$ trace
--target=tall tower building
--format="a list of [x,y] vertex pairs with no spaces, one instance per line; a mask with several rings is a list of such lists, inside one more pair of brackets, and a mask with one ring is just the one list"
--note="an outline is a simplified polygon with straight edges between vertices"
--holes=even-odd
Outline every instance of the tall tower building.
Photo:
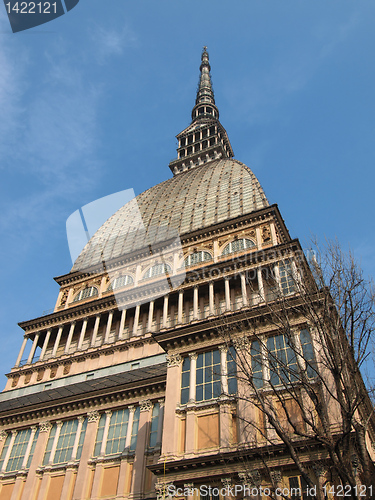
[[[279,296],[288,297],[297,294],[295,280],[304,279],[296,256],[302,255],[298,240],[292,240],[276,205],[270,205],[258,180],[248,167],[235,159],[227,133],[220,122],[211,83],[209,57],[205,48],[201,60],[199,85],[190,125],[178,134],[177,158],[169,164],[173,177],[143,192],[108,219],[86,245],[68,274],[54,278],[61,287],[53,313],[20,323],[25,338],[0,400],[0,500],[52,500],[143,499],[169,495],[166,486],[178,488],[238,484],[268,484],[264,470],[271,472],[280,484],[299,486],[302,481],[293,461],[257,407],[248,408],[249,397],[237,397],[247,390],[237,373],[236,349],[250,344],[253,358],[249,360],[257,389],[268,383],[277,384],[278,373],[271,373],[259,346],[259,336],[263,336],[276,353],[282,351],[288,356],[288,347],[267,316],[269,305]],[[315,354],[310,327],[296,317],[293,321],[301,347],[311,363]],[[309,463],[320,457],[320,450],[301,446],[301,460]],[[199,494],[206,500],[214,500],[216,493]],[[244,423],[249,420],[257,425],[249,429]],[[192,490],[189,500],[200,495]]]

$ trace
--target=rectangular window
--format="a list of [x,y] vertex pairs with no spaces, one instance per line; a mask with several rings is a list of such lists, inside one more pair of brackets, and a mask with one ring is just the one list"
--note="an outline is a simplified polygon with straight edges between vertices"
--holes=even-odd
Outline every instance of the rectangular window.
[[215,350],[199,354],[197,358],[196,383],[196,401],[201,401],[219,397],[221,393],[221,374],[220,353],[218,349]]
[[307,490],[308,486],[305,480],[300,476],[295,476],[293,477],[289,477],[289,484],[290,498],[293,500],[308,500],[312,498],[308,495]]
[[[16,471],[22,469],[22,464],[25,456],[26,450],[30,440],[32,430],[29,428],[17,432],[11,451],[7,465],[6,472]],[[7,437],[5,442],[0,460],[0,470],[2,467],[4,462],[5,456],[8,451],[11,439],[11,434],[9,433]],[[39,433],[38,429],[34,437],[28,461],[26,467],[28,468],[31,462],[36,442]]]
[[157,442],[157,434],[159,421],[159,417],[160,407],[159,403],[155,403],[153,408],[151,421],[150,432],[149,446],[150,448],[154,448],[156,446]]
[[271,337],[267,339],[267,346],[270,370],[270,384],[274,386],[286,383],[294,382],[298,379],[296,375],[298,369],[296,355],[292,348],[291,348],[285,335],[276,335],[278,336]]

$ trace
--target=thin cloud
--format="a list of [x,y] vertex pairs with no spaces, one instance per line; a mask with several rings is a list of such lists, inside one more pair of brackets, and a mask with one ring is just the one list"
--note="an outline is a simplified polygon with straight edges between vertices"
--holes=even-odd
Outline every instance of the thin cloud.
[[119,29],[110,28],[106,29],[101,26],[95,25],[90,31],[93,42],[95,42],[97,58],[100,63],[104,63],[108,57],[115,56],[121,56],[126,48],[137,46],[138,40],[136,34],[126,25]]

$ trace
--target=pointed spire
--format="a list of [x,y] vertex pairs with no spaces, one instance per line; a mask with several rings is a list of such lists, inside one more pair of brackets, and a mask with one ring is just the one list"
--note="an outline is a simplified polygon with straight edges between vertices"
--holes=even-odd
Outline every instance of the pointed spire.
[[211,105],[213,109],[211,110],[209,114],[217,119],[219,118],[219,113],[218,109],[215,104],[214,93],[213,91],[210,73],[211,68],[209,62],[209,55],[207,51],[207,47],[205,46],[202,53],[201,60],[200,70],[201,74],[198,86],[197,95],[194,107],[192,111],[192,118],[194,122],[198,117],[207,116],[206,108],[199,108],[202,104]]
[[201,58],[200,75],[195,105],[192,111],[192,123],[176,136],[178,140],[177,159],[171,161],[169,167],[175,176],[176,175],[192,168],[196,168],[213,161],[222,158],[233,158],[233,151],[228,136],[224,128],[219,121],[219,112],[215,102],[210,73],[209,56],[207,50],[204,46]]

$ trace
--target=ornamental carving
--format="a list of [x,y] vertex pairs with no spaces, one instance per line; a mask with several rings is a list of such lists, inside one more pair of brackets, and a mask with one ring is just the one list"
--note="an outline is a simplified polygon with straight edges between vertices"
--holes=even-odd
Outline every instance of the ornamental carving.
[[183,359],[180,354],[171,354],[166,356],[167,362],[167,366],[169,367],[180,366],[182,363]]
[[5,430],[1,430],[3,431],[0,431],[0,441],[2,441],[6,439],[8,435],[8,434]]
[[28,384],[30,382],[31,378],[32,372],[26,372],[25,378],[24,380],[24,384]]
[[265,243],[266,243],[270,242],[271,238],[271,231],[269,226],[267,225],[268,226],[263,226],[261,229],[262,242]]
[[50,373],[50,378],[54,378],[56,376],[57,372],[57,366],[53,366],[52,368],[51,366]]
[[140,412],[147,412],[151,410],[152,408],[152,404],[150,400],[147,400],[140,402]]
[[20,377],[18,375],[14,377],[12,381],[12,387],[18,386],[17,385]]
[[248,338],[244,336],[244,337],[237,338],[233,340],[233,344],[235,348],[235,349],[242,350],[248,350],[250,347],[250,343]]
[[39,381],[43,379],[44,374],[45,370],[44,369],[42,370],[38,370],[37,375],[37,381]]
[[282,475],[280,470],[270,471],[270,475],[272,482],[277,484],[281,482]]
[[71,367],[71,363],[66,363],[68,364],[64,364],[63,374],[65,375],[69,374]]
[[66,304],[69,292],[69,290],[67,289],[65,289],[62,294],[60,302],[60,306],[64,306]]
[[247,472],[243,472],[238,474],[241,482],[246,485],[254,486],[256,487],[260,485],[261,481],[261,476],[259,470],[255,469],[254,470]]
[[52,427],[52,425],[49,421],[39,422],[39,430],[41,433],[45,432],[49,432]]
[[96,422],[99,421],[100,417],[100,415],[98,411],[96,410],[94,410],[87,413],[87,415],[88,423],[92,422]]

